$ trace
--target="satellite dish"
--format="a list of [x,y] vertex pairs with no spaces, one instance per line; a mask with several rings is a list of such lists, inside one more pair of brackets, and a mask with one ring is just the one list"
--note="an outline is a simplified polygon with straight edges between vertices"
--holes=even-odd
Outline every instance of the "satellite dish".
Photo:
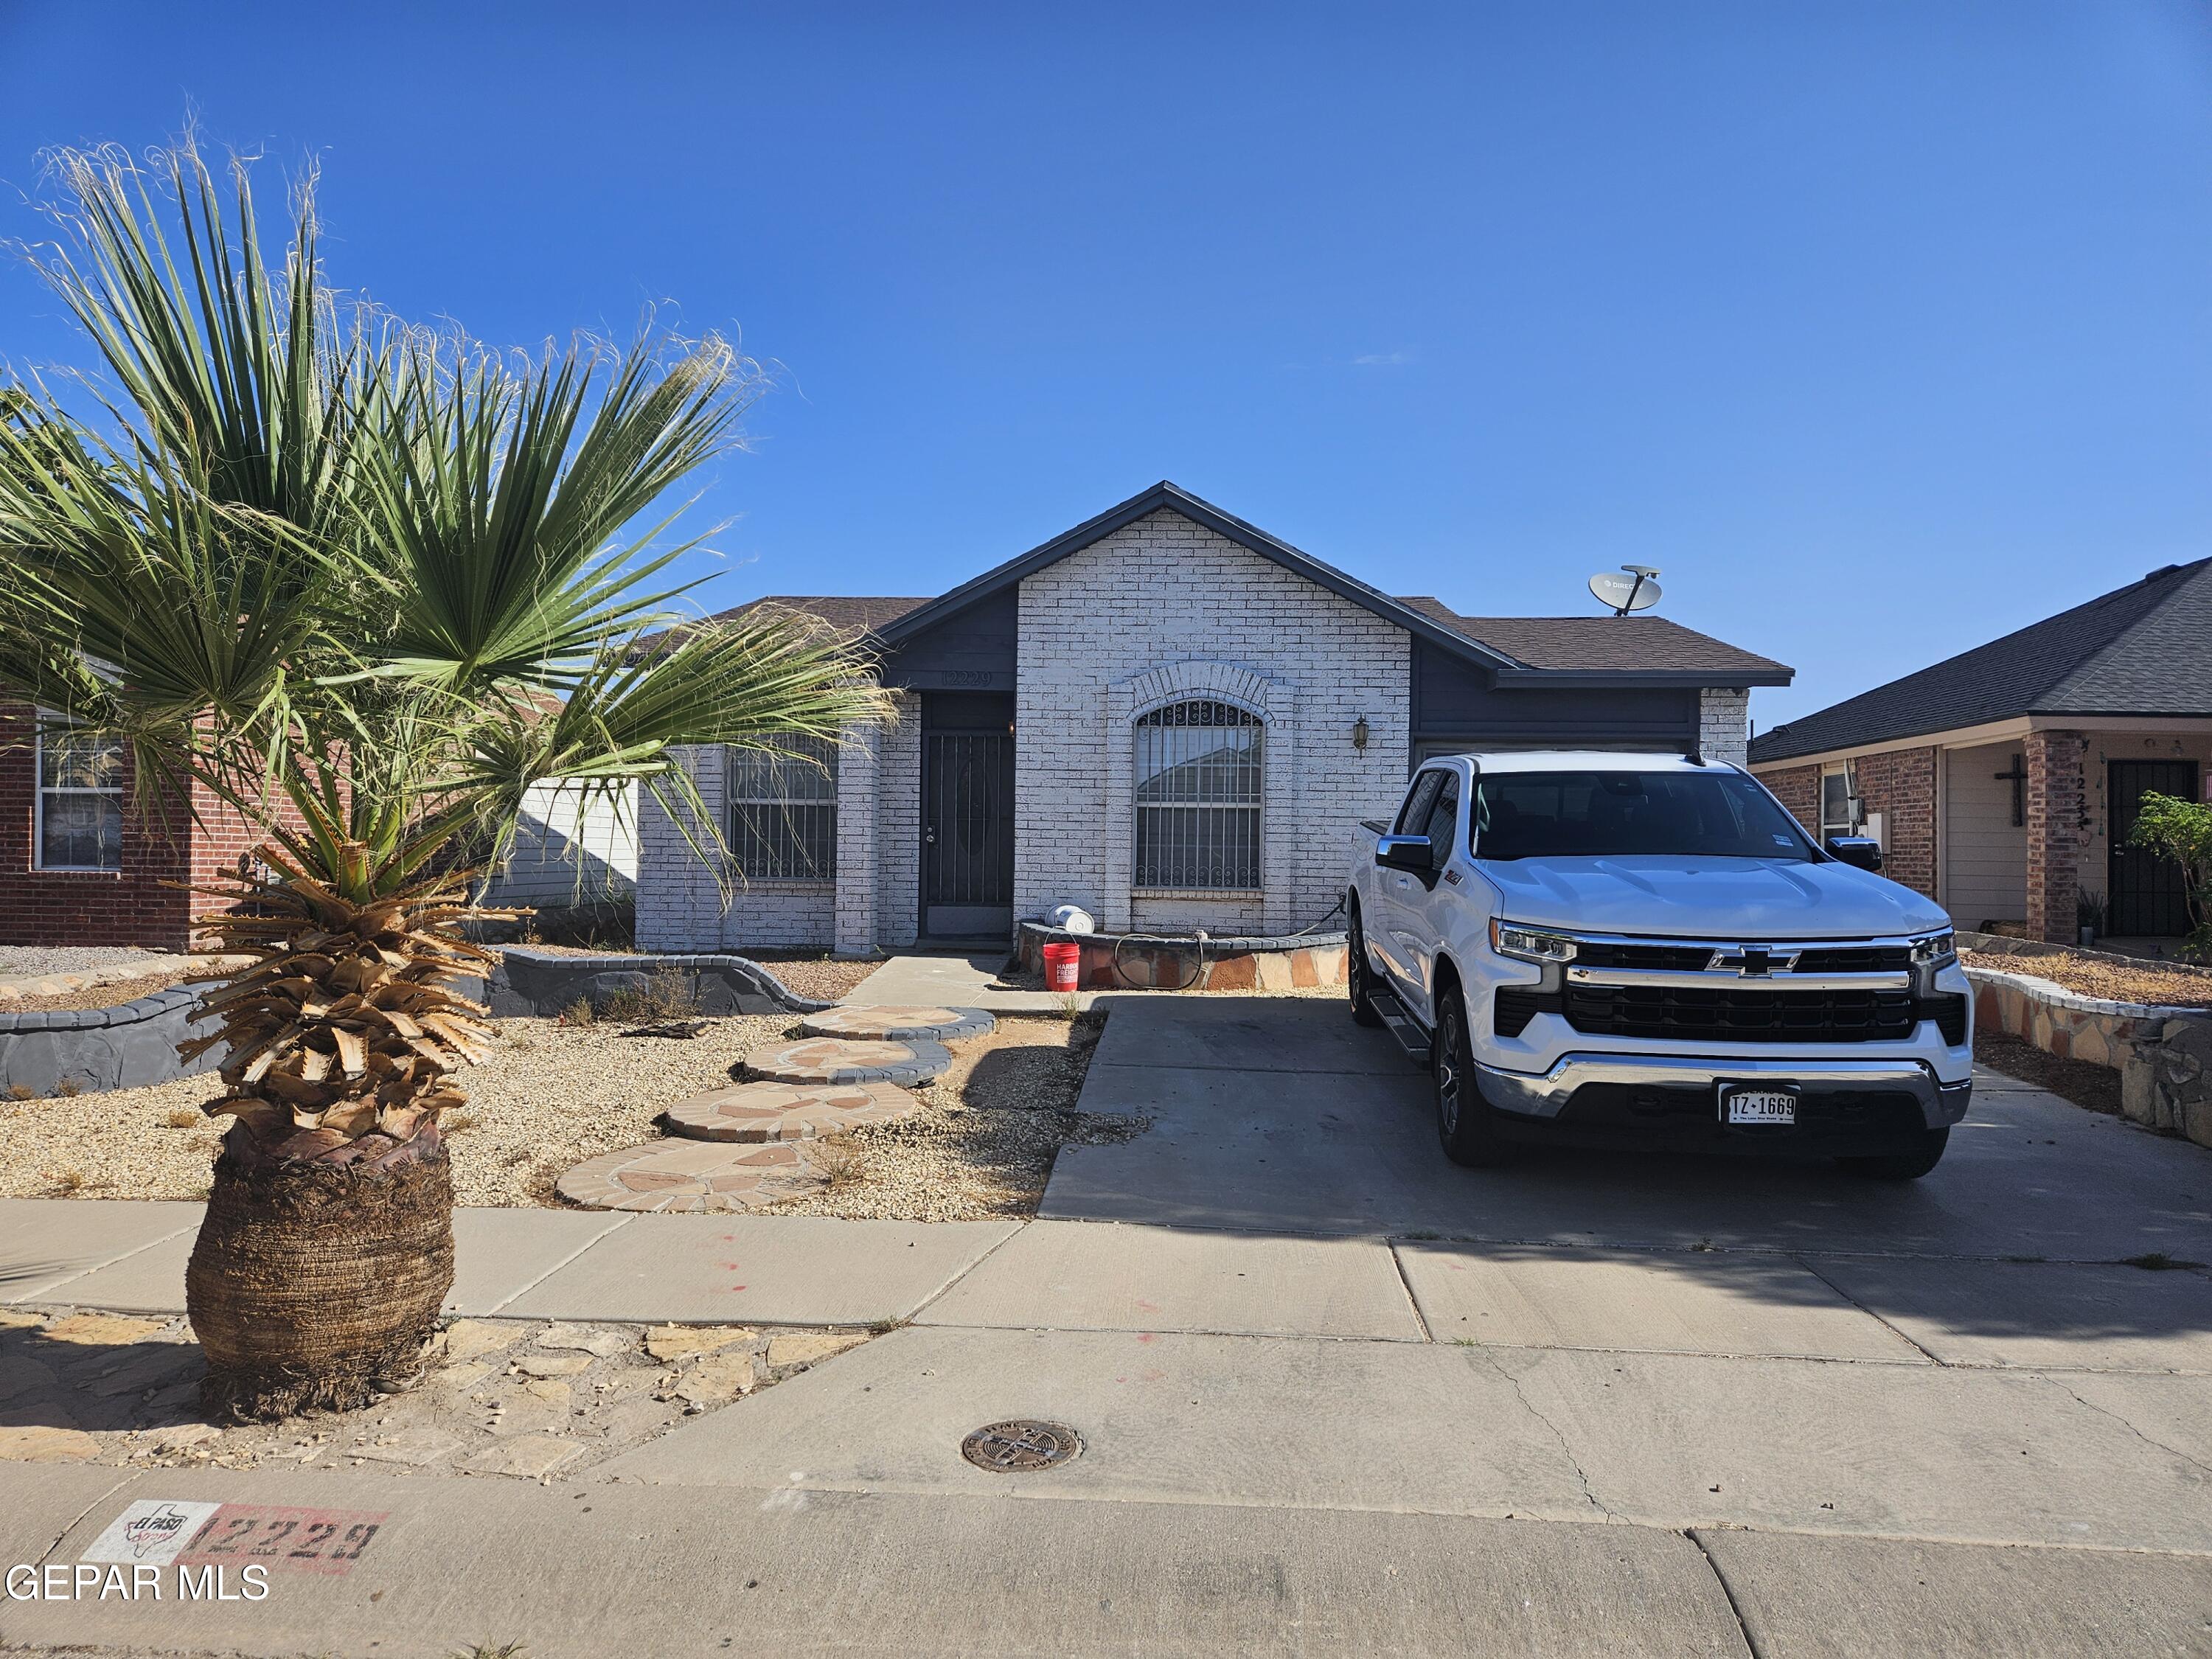
[[1597,599],[1621,616],[1653,606],[1662,596],[1662,591],[1656,579],[1660,573],[1656,568],[1625,564],[1621,568],[1626,574],[1600,573],[1589,578],[1589,587]]

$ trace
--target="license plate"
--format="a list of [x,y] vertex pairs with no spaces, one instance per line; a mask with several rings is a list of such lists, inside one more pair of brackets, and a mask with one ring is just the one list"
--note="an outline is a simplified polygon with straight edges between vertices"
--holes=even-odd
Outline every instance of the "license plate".
[[1724,1087],[1721,1094],[1723,1122],[1731,1125],[1793,1126],[1796,1121],[1796,1093],[1785,1088],[1757,1090]]

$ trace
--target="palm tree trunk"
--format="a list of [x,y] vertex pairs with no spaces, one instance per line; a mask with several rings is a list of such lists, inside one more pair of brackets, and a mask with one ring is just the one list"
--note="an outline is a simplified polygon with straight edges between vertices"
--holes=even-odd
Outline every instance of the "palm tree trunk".
[[453,1192],[447,1152],[434,1117],[426,1119],[409,1140],[394,1146],[380,1136],[343,1141],[315,1158],[283,1155],[242,1121],[226,1134],[204,1222],[186,1272],[188,1311],[209,1363],[202,1402],[216,1420],[272,1419],[304,1411],[356,1409],[419,1373],[421,1348],[434,1331],[453,1276]]

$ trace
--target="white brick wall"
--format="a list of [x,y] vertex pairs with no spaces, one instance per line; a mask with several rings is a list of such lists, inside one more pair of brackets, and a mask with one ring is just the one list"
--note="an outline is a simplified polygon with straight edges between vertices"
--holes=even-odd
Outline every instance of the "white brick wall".
[[[647,791],[639,810],[640,861],[636,927],[639,947],[650,951],[744,951],[749,948],[830,947],[836,939],[836,895],[830,883],[744,882],[730,876],[734,890],[726,908],[709,865],[694,854],[680,827]],[[724,752],[718,745],[681,751],[706,805],[720,817],[726,813]],[[842,774],[841,760],[841,859],[843,852]],[[704,830],[694,830],[700,845],[711,844]]]
[[[1017,703],[1016,916],[1030,916],[1063,897],[1091,908],[1108,928],[1200,925],[1214,929],[1289,930],[1318,919],[1340,896],[1360,817],[1384,813],[1401,794],[1407,763],[1409,637],[1403,630],[1177,514],[1163,509],[1023,580],[1019,600],[1021,654]],[[1133,898],[1132,722],[1138,714],[1185,696],[1222,696],[1266,717],[1261,896]],[[1370,726],[1367,749],[1353,748],[1352,726],[1364,714]]]
[[1700,753],[1710,758],[1744,765],[1747,763],[1748,725],[1748,690],[1706,687],[1700,690]]
[[914,945],[918,924],[921,838],[921,708],[919,696],[910,692],[894,693],[898,720],[881,733],[878,769],[875,933],[877,944],[890,950]]

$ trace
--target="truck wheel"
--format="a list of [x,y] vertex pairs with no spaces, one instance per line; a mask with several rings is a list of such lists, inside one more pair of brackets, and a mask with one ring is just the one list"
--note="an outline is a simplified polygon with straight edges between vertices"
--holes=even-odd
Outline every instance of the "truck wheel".
[[1491,1167],[1505,1162],[1512,1150],[1498,1133],[1494,1111],[1482,1097],[1477,1083],[1463,997],[1455,983],[1439,987],[1431,1061],[1439,1139],[1446,1155],[1455,1163],[1469,1167]]
[[1948,1129],[1945,1127],[1923,1132],[1913,1150],[1893,1155],[1847,1157],[1837,1160],[1845,1170],[1865,1178],[1890,1181],[1917,1180],[1933,1170],[1943,1157],[1948,1143]]
[[1349,916],[1347,935],[1346,981],[1352,1018],[1357,1024],[1371,1027],[1381,1025],[1382,1018],[1372,1004],[1372,975],[1368,964],[1358,912],[1355,908]]

